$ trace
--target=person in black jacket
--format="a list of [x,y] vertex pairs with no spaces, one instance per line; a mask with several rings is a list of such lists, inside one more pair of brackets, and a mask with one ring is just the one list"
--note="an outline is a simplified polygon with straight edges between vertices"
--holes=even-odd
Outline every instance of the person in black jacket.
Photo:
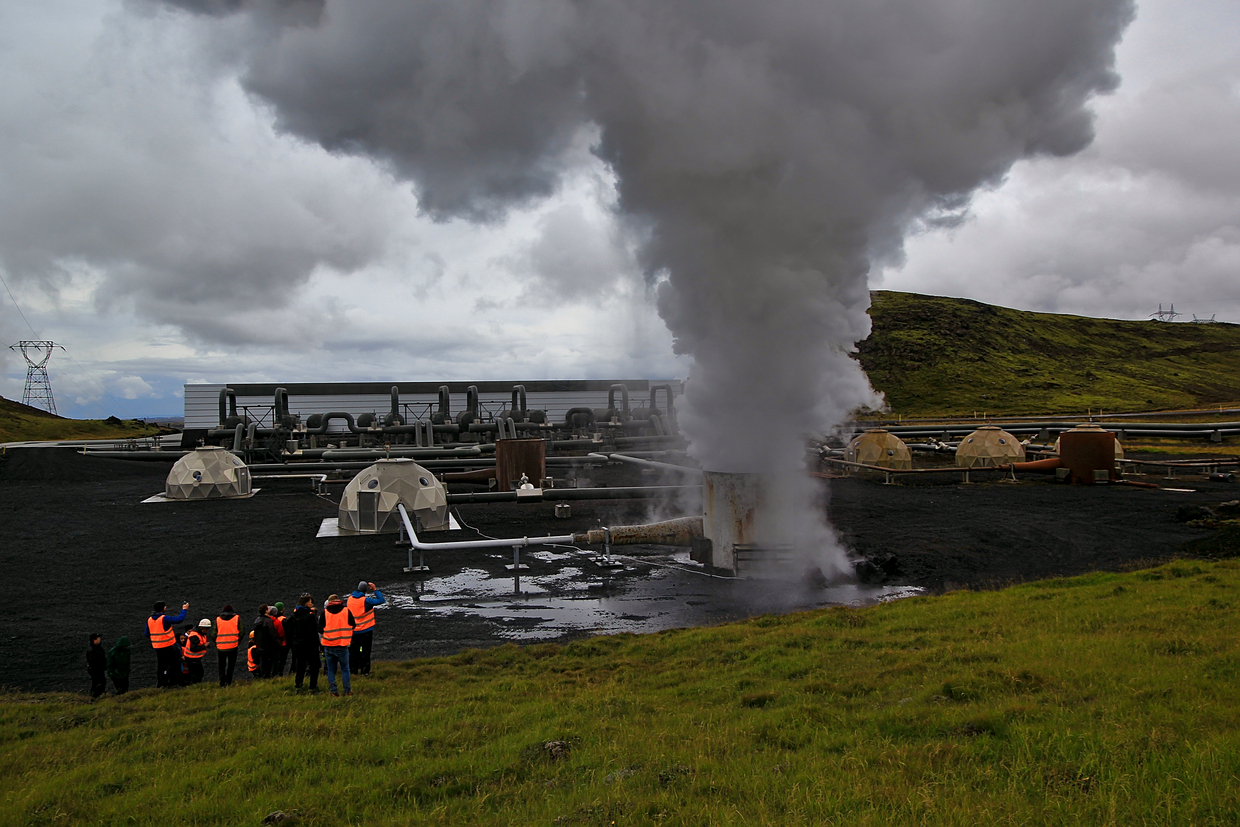
[[107,654],[101,644],[101,635],[93,632],[89,637],[89,646],[86,653],[87,669],[91,679],[91,698],[96,698],[106,693],[106,686]]
[[302,595],[292,614],[285,624],[292,660],[290,671],[295,674],[295,689],[302,689],[305,675],[309,673],[309,690],[316,693],[320,664],[318,628],[318,620],[312,597],[309,593]]
[[266,604],[262,604],[253,625],[255,653],[259,667],[254,677],[267,678],[272,676],[275,660],[278,655],[279,642],[274,623],[270,615],[270,607]]

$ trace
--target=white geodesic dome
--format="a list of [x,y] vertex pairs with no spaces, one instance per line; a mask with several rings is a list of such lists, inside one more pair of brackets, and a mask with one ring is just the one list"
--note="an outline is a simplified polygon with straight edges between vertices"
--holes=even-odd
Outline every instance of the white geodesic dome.
[[902,440],[884,429],[871,429],[854,438],[845,449],[845,460],[852,462],[896,469],[912,469],[911,452]]
[[251,476],[248,468],[240,458],[220,446],[198,447],[175,462],[168,475],[165,486],[165,497],[169,499],[190,500],[199,499],[248,497],[252,492]]
[[1024,461],[1026,456],[1024,447],[1016,437],[999,427],[992,425],[983,425],[960,441],[956,453],[956,465],[962,467],[995,466]]
[[399,531],[401,520],[397,505],[403,503],[415,525],[415,530],[447,530],[449,523],[445,488],[433,474],[412,460],[403,458],[380,460],[360,473],[346,485],[338,510],[338,529],[341,534],[362,534],[395,533]]

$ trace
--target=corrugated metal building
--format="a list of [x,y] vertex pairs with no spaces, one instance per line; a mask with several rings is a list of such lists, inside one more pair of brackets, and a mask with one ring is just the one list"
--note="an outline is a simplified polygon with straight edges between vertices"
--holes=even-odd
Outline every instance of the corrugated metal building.
[[[513,386],[522,384],[526,390],[528,409],[546,409],[549,421],[562,422],[568,410],[575,407],[603,408],[607,406],[609,390],[615,384],[624,384],[628,390],[631,408],[649,405],[651,387],[670,384],[674,398],[683,392],[682,380],[545,380],[541,381],[305,383],[269,384],[188,384],[184,386],[184,428],[189,429],[210,429],[219,427],[219,394],[224,387],[231,387],[236,393],[238,412],[263,426],[271,426],[275,391],[278,386],[287,389],[289,412],[305,420],[309,415],[341,411],[357,415],[371,413],[381,417],[390,411],[392,386],[399,387],[400,414],[409,423],[424,421],[438,408],[438,390],[446,384],[451,392],[451,415],[465,409],[467,389],[472,384],[479,389],[479,413],[484,420],[510,405]],[[345,423],[332,421],[331,431],[346,431]],[[658,405],[666,408],[664,393],[659,392]],[[617,393],[616,405],[620,407],[620,397]]]

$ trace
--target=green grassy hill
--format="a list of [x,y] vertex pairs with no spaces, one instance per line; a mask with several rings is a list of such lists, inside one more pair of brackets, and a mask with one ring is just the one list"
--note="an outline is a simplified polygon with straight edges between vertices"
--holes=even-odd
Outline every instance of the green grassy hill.
[[1110,412],[1208,407],[1240,403],[1240,325],[1111,320],[1013,310],[968,300],[877,290],[872,295],[873,333],[858,345],[860,361],[876,390],[883,392],[894,412],[906,415],[967,414],[984,411],[993,414],[1074,413],[1100,409]]
[[170,691],[149,689],[91,704],[84,696],[0,694],[0,824],[260,825],[275,810],[295,818],[264,822],[289,825],[745,825],[1234,824],[1240,808],[1240,630],[1234,620],[1240,569],[1232,559],[1033,583],[999,591],[914,598],[865,609],[842,608],[650,635],[600,637],[565,645],[511,646],[416,662],[381,664],[344,699],[294,693],[290,678]]
[[26,405],[0,397],[0,442],[53,440],[98,439],[125,439],[152,435],[161,432],[158,426],[149,426],[140,420],[121,420],[114,418],[106,420],[76,420],[60,417]]

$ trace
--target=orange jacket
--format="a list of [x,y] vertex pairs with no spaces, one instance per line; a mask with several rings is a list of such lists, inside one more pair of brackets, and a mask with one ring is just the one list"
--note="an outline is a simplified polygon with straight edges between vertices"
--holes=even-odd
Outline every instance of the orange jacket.
[[[351,642],[354,624],[353,617],[347,607],[341,604],[329,604],[324,610],[320,624],[320,643],[325,647],[335,647],[348,646]],[[340,605],[340,609],[336,612],[331,610],[334,605]]]
[[238,648],[240,636],[240,616],[235,614],[227,620],[217,616],[216,621],[216,636],[215,641],[217,650],[230,650]]
[[375,627],[375,616],[373,607],[367,608],[365,596],[359,597],[350,596],[346,602],[348,610],[354,617],[356,621],[354,632],[359,633],[370,631]]
[[147,624],[151,643],[154,649],[162,649],[176,645],[176,634],[173,628],[165,626],[163,614],[156,617],[148,617]]

